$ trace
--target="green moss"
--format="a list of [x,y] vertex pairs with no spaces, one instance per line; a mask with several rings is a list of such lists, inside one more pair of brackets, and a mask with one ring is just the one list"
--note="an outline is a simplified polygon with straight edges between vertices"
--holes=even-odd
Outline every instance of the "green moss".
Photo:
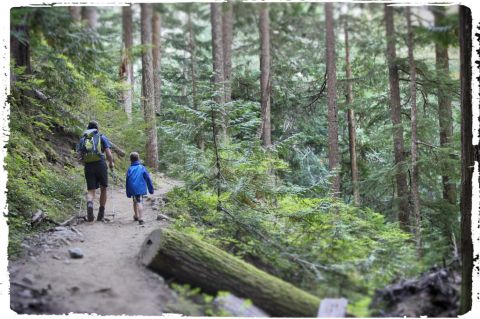
[[371,316],[369,308],[369,306],[371,302],[371,297],[367,296],[363,296],[355,301],[356,302],[350,302],[348,305],[347,309],[348,313],[349,313],[356,317],[369,317]]
[[18,255],[21,251],[21,243],[25,236],[43,228],[32,229],[30,225],[31,216],[38,210],[44,211],[53,220],[62,221],[72,214],[83,190],[82,174],[79,168],[63,168],[57,167],[48,162],[44,151],[55,152],[55,147],[41,143],[33,144],[31,136],[19,130],[11,132],[8,148],[8,152],[5,161],[5,167],[8,173],[7,191],[9,237],[8,252],[10,256]]

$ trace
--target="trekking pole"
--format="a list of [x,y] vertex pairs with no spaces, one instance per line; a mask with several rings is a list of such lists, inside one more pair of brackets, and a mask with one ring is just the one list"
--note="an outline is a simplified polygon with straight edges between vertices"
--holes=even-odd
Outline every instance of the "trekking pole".
[[[75,220],[75,224],[77,223],[79,219],[86,221],[86,215],[84,215],[81,213],[82,209],[84,209],[83,205],[85,200],[85,194],[83,194],[80,198],[79,207],[78,205],[78,210],[76,213]],[[86,187],[87,189],[85,179],[83,182],[83,187],[81,188],[86,189]]]
[[[115,217],[116,212],[115,211],[115,206],[114,202],[116,202],[112,200],[113,198],[113,187],[110,187],[110,199],[112,207],[112,211],[111,215],[113,220]],[[110,174],[112,178],[113,184],[114,185],[116,184],[117,180],[116,175],[114,171],[114,169],[110,169]]]

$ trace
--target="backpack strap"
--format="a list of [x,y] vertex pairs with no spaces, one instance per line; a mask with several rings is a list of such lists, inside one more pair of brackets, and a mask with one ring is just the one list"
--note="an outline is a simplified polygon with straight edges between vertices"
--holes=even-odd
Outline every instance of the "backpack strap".
[[102,148],[103,144],[102,138],[103,134],[98,133],[98,138],[99,136],[97,147],[98,147],[98,151],[103,154]]
[[[103,136],[100,134],[95,134],[93,137],[95,145],[96,145],[96,149],[98,153],[103,154],[101,146],[102,146],[102,141],[100,140],[102,140],[101,136]],[[97,139],[96,141],[94,140]]]

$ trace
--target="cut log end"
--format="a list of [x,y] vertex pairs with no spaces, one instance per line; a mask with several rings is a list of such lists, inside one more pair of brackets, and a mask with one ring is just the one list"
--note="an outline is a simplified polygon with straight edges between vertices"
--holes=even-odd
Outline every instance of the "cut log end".
[[161,246],[161,242],[162,232],[159,228],[150,234],[146,239],[143,244],[141,248],[140,255],[139,254],[141,264],[147,267],[153,263],[153,261],[157,254]]

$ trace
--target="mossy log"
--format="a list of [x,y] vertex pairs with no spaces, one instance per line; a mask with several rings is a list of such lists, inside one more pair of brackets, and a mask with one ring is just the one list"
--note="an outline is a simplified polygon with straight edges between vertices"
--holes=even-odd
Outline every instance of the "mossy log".
[[177,282],[201,288],[205,293],[214,294],[219,291],[228,291],[239,297],[248,298],[257,306],[261,308],[271,315],[279,317],[316,317],[320,299],[304,291],[245,262],[240,259],[194,237],[171,229],[157,229],[148,236],[143,245],[140,254],[140,260],[144,265],[168,278],[173,278]]
[[111,149],[120,157],[124,157],[125,155],[125,151],[119,147],[111,141],[109,141],[111,146]]

